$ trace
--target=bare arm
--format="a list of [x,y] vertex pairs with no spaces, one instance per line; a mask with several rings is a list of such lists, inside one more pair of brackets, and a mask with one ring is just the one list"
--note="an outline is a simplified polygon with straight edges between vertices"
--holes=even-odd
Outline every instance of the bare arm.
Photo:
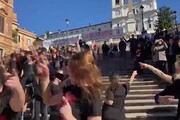
[[126,40],[123,36],[123,40],[126,42],[130,42],[130,40]]
[[133,71],[133,72],[130,78],[130,82],[129,80],[130,86],[132,84],[137,74],[137,71]]
[[81,52],[81,48],[78,42],[76,44],[77,52]]
[[164,73],[160,70],[156,68],[151,65],[145,64],[144,63],[140,63],[140,65],[147,69],[148,69],[158,76],[162,79],[172,84],[174,82],[172,80],[172,76],[169,75]]
[[102,120],[101,116],[96,116],[98,117],[88,117],[88,120]]
[[43,98],[43,100],[46,105],[51,106],[59,104],[62,97],[62,93],[60,93],[56,95],[52,95],[51,90],[51,86],[49,81],[45,82],[40,83],[42,84]]
[[113,105],[113,100],[109,100],[105,99],[104,102],[109,105]]
[[10,98],[10,103],[9,103],[11,108],[14,112],[18,112],[22,111],[24,106],[25,100],[25,94],[23,88],[22,87],[18,89],[13,91],[13,95],[11,99]]

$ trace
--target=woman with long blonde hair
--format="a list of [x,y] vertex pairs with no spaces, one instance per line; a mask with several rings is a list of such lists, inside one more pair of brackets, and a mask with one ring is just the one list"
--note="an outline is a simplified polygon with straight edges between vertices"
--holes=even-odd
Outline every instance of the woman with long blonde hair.
[[50,91],[49,80],[49,71],[46,65],[44,64],[40,64],[40,65],[42,69],[42,73],[40,77],[41,79],[44,95],[43,94],[44,101],[46,104],[50,106],[59,104],[61,106],[60,109],[60,113],[61,119],[63,116],[63,119],[68,120],[101,120],[101,109],[102,103],[100,93],[101,79],[100,81],[101,76],[100,72],[98,68],[95,63],[94,59],[91,52],[90,51],[86,51],[75,54],[71,57],[68,63],[68,72],[70,83],[69,85],[64,85],[65,81],[59,84],[61,85],[62,91],[61,93],[53,97]]

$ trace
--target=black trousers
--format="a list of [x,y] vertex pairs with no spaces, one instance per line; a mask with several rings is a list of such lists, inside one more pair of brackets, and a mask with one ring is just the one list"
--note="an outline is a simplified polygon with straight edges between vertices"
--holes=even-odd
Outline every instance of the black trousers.
[[143,71],[140,66],[139,62],[144,62],[144,59],[141,57],[136,57],[134,61],[134,69],[135,71],[136,69],[138,74],[143,74]]
[[131,54],[131,58],[134,58],[135,56],[135,49],[133,48],[130,49]]
[[103,53],[103,60],[109,59],[108,58],[108,53]]
[[35,79],[35,76],[32,74],[27,75],[29,74],[27,74],[23,76],[21,80],[21,82],[23,89],[25,89],[27,84],[33,83]]
[[171,56],[167,56],[168,68],[168,73],[173,74],[174,72],[174,68],[175,68],[174,64],[176,60],[176,56],[174,55],[169,55]]
[[120,56],[124,58],[125,56],[126,58],[126,50],[120,50]]
[[165,73],[167,72],[167,66],[166,68],[167,62],[165,61],[160,61],[156,62],[156,65],[158,69]]
[[[47,112],[47,108],[45,104],[44,105],[43,101],[41,101],[35,100],[35,103],[34,108],[35,106],[34,111],[34,120],[48,120]],[[41,117],[40,115],[41,113]]]

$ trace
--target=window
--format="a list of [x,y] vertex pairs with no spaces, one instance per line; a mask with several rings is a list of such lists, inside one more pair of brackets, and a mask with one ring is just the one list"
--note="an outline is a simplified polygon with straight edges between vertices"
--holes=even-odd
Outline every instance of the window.
[[78,33],[78,31],[75,32]]
[[0,49],[0,58],[2,58],[3,54],[3,49]]
[[19,44],[21,41],[21,37],[22,36],[18,35],[18,40]]
[[0,33],[4,33],[4,17],[0,16]]
[[100,33],[101,29],[101,28],[99,28],[98,30]]
[[115,4],[118,5],[119,5],[119,0],[115,0]]
[[120,12],[122,11],[118,10],[115,12],[116,16],[118,16],[122,13]]
[[32,45],[32,43],[31,39],[27,39],[27,42],[28,46]]
[[73,34],[73,31],[70,33]]
[[138,14],[140,12],[136,9],[133,9],[133,14]]
[[147,20],[148,24],[148,28],[151,29],[152,27],[151,21],[152,22],[151,18],[148,18],[148,22]]
[[152,27],[151,23],[148,24],[149,29],[153,28]]
[[133,14],[136,14],[136,9],[133,9]]

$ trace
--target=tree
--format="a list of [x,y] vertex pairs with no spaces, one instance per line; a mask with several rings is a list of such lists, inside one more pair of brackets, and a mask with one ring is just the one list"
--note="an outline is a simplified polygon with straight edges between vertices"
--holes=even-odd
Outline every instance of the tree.
[[170,7],[164,6],[160,8],[158,14],[158,19],[156,23],[156,25],[157,29],[162,30],[172,28],[174,25],[174,15],[173,11],[174,13],[173,9],[172,11]]
[[18,31],[18,29],[13,29],[12,31],[12,35],[13,41],[17,43]]

